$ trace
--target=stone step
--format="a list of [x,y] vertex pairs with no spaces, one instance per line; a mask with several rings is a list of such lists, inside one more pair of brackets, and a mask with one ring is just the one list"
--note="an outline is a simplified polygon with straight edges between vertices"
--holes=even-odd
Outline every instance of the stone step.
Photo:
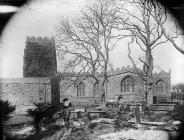
[[154,104],[156,105],[152,105],[150,108],[150,110],[154,110],[163,111],[161,110],[166,111],[170,111],[174,110],[175,106],[174,104],[170,105],[166,104]]
[[170,111],[158,110],[151,110],[149,111],[155,114],[163,114],[161,115],[165,114],[168,114],[169,112]]

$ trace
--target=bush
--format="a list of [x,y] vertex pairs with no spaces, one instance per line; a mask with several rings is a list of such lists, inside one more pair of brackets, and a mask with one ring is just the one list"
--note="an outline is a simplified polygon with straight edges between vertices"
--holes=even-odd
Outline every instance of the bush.
[[43,109],[43,104],[35,104],[36,108],[34,109],[28,109],[28,112],[27,110],[28,116],[29,116],[33,118],[33,124],[36,132],[37,134],[40,130],[40,123],[44,116],[43,111],[42,107]]
[[49,121],[50,124],[50,119],[51,121],[53,115],[57,112],[57,108],[54,107],[50,105],[47,105],[43,103],[35,103],[37,104],[33,104],[37,107],[34,109],[28,109],[28,116],[32,117],[33,119],[33,124],[36,132],[37,134],[40,130],[40,124],[44,117],[45,118]]
[[171,115],[174,119],[179,120],[183,123],[184,123],[184,105],[177,105],[174,112],[171,113]]
[[10,118],[10,114],[14,111],[15,111],[16,107],[12,105],[11,105],[9,101],[5,101],[0,99],[0,139],[4,139],[2,138],[6,135],[5,134],[3,131],[3,123],[1,122],[8,120]]
[[16,108],[15,105],[11,105],[9,101],[5,101],[0,99],[0,103],[1,111],[0,109],[1,115],[1,116],[2,121],[5,121],[9,119],[10,118],[10,114],[14,112]]

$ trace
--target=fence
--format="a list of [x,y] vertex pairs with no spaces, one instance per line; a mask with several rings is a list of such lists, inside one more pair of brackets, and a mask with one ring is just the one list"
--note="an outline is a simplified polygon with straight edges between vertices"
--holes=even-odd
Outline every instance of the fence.
[[184,94],[178,93],[171,93],[171,101],[181,103],[179,104],[184,104]]

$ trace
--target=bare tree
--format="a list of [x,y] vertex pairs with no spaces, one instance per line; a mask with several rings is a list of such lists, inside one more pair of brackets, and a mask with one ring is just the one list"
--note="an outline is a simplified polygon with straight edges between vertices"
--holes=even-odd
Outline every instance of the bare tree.
[[[101,84],[102,94],[104,97],[105,93],[105,85],[108,79],[107,77],[107,73],[109,61],[109,53],[116,45],[121,36],[117,36],[115,33],[115,27],[117,23],[117,20],[119,20],[115,6],[113,1],[105,0],[100,0],[90,6],[87,6],[85,10],[81,11],[81,16],[72,20],[66,19],[61,20],[60,27],[58,31],[56,36],[57,46],[57,50],[59,55],[65,58],[66,61],[65,70],[70,71],[81,73],[83,76],[82,80],[85,78],[90,77],[94,78],[98,84]],[[101,79],[99,82],[99,76],[96,72],[102,72]]]
[[[177,32],[175,32],[177,36],[171,36],[168,32],[164,26],[164,24],[160,21],[160,17],[159,16],[155,17],[154,14],[150,13],[151,15],[159,25],[165,37],[166,38],[171,42],[169,43],[173,43],[172,44],[180,53],[184,55],[184,48],[180,46],[177,44],[175,39],[179,36],[182,36],[183,38],[183,33],[178,33],[177,27],[176,25],[176,29],[175,31]],[[154,7],[155,12],[156,12],[158,4],[159,3],[155,0],[148,1],[150,0],[147,1],[147,2],[152,4]],[[177,25],[176,20],[177,19],[173,19],[174,24]],[[162,9],[166,10],[165,11],[165,15],[167,13],[167,9],[162,7]]]
[[[127,35],[131,35],[130,39],[132,40],[128,43],[128,49],[129,53],[128,56],[140,77],[144,81],[146,86],[145,89],[145,97],[147,101],[147,96],[149,92],[152,85],[153,71],[154,65],[152,53],[153,49],[158,46],[167,42],[171,42],[173,45],[173,39],[178,37],[179,33],[178,32],[178,27],[177,25],[172,18],[168,17],[168,14],[165,8],[161,6],[158,2],[154,1],[136,0],[126,0],[128,1],[123,1],[123,5],[121,2],[119,9],[122,16],[121,23],[118,28],[121,30],[124,30],[124,33],[127,37]],[[138,69],[134,59],[131,55],[131,52],[130,45],[137,46],[141,49],[144,54],[144,59],[140,58],[139,57],[139,61],[143,64],[143,72]],[[174,28],[174,31],[169,36],[166,32],[164,26],[165,26],[171,21],[171,19],[174,24],[172,28]]]

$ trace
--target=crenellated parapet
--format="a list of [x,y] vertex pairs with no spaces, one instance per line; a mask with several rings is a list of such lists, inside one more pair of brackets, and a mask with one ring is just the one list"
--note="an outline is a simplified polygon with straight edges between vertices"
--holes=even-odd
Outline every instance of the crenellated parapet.
[[[130,67],[129,65],[125,67],[124,66],[121,68],[117,68],[115,69],[111,68],[107,73],[108,77],[109,76],[117,75],[127,73],[137,74],[137,70],[133,67]],[[153,77],[165,77],[170,78],[171,74],[171,72],[159,71],[161,72],[157,72],[153,73]],[[62,73],[62,75],[67,76],[72,76],[70,77],[75,76],[73,77],[78,76],[83,76],[88,74],[84,73],[77,73],[73,72],[69,73],[71,72],[65,72],[67,73]],[[103,76],[103,72],[96,72],[96,75],[99,76]],[[139,67],[138,70],[139,72],[143,72],[142,71]]]
[[50,37],[42,37],[38,36],[40,37],[30,36],[32,37],[28,36],[26,38],[26,46],[30,43],[37,43],[39,45],[48,46],[52,45],[50,46],[55,46],[55,41],[53,37],[48,38]]
[[[136,74],[137,72],[135,68],[134,67],[126,66],[128,67],[124,67],[115,69],[111,68],[107,73],[108,76],[119,74],[127,73],[128,72]],[[91,74],[89,73],[83,73],[69,72],[62,72],[64,73],[60,73],[64,76],[71,77],[80,76],[84,76],[88,74]],[[101,76],[99,77],[103,76],[103,72],[96,72],[96,76]],[[140,71],[142,70],[138,68],[138,71]]]
[[[127,72],[136,74],[137,72],[137,71],[134,67],[130,67],[129,65],[125,67],[123,66],[122,68],[118,68],[114,69],[112,68],[108,71],[108,75],[115,75],[120,74],[127,73]],[[162,70],[159,72],[154,72],[153,75],[155,77],[165,77],[170,78],[171,77],[171,73],[170,69],[169,72],[167,72]],[[139,67],[138,70],[139,72],[143,72]]]
[[[122,68],[118,68],[114,69],[113,68],[108,71],[108,75],[111,75],[124,73],[129,72],[133,73],[137,73],[137,71],[134,67],[130,67],[129,65],[125,67],[123,66]],[[138,71],[140,71],[142,70],[138,68]]]
[[170,72],[166,72],[162,70],[162,71],[154,73],[153,76],[156,77],[165,77],[170,78],[171,76],[171,72],[169,71]]

